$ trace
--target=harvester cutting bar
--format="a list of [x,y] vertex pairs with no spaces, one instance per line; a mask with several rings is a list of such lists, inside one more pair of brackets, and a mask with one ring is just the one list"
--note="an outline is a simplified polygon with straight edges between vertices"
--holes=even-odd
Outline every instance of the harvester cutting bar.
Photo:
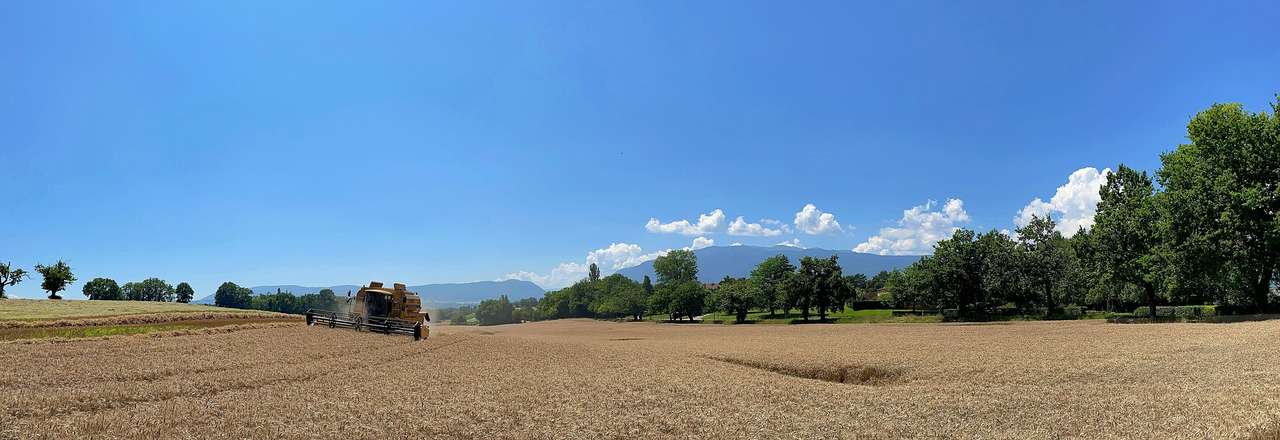
[[380,332],[386,334],[398,334],[411,335],[417,340],[422,340],[422,323],[398,319],[373,316],[365,317],[355,314],[339,313],[331,311],[314,309],[308,311],[306,315],[306,325],[326,325],[332,328],[336,327],[351,328],[357,330],[366,329],[372,332]]
[[350,328],[358,330],[363,326],[363,319],[359,315],[322,310],[317,310],[311,309],[306,314],[306,321],[307,325],[324,325],[332,328],[337,327]]

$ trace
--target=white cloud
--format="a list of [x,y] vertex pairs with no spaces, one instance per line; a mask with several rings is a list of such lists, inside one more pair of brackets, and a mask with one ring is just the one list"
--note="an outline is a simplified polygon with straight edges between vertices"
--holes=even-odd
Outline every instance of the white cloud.
[[786,246],[804,249],[804,246],[801,245],[798,238],[795,238],[778,243],[774,246]]
[[1041,216],[1052,215],[1057,223],[1057,230],[1068,237],[1074,235],[1081,227],[1088,229],[1093,226],[1097,205],[1100,200],[1099,189],[1104,185],[1111,170],[1107,168],[1100,171],[1092,167],[1086,167],[1075,171],[1068,178],[1068,182],[1058,188],[1048,203],[1037,197],[1016,213],[1013,223],[1020,228],[1030,222],[1032,215]]
[[744,245],[740,242],[733,242],[735,243],[731,243],[730,246],[740,246]]
[[706,248],[714,245],[714,240],[704,237],[696,237],[693,241],[690,247],[684,248],[687,250],[696,250]]
[[807,234],[814,235],[837,232],[842,232],[843,230],[840,224],[832,213],[825,213],[821,211],[813,204],[806,204],[801,210],[795,214],[794,223],[796,229]]
[[499,281],[513,279],[529,281],[534,283],[546,289],[553,289],[567,286],[587,276],[588,270],[588,266],[580,263],[561,263],[545,275],[527,271],[521,271],[508,274],[499,279]]
[[[639,245],[626,243],[612,243],[607,247],[594,250],[588,253],[583,263],[571,262],[561,263],[545,274],[541,274],[528,271],[520,271],[507,274],[499,280],[516,279],[530,281],[546,289],[555,289],[565,287],[586,277],[589,265],[595,262],[600,268],[602,273],[607,274],[625,268],[634,266],[657,258],[668,253],[670,249],[655,252],[645,253]],[[694,247],[703,244],[710,247],[712,240],[700,237],[694,240]]]
[[880,229],[879,234],[856,246],[853,250],[857,252],[887,255],[920,255],[932,252],[932,247],[936,242],[950,237],[959,224],[967,223],[970,219],[960,199],[948,199],[940,211],[935,211],[936,201],[928,200],[924,205],[916,206],[904,211],[902,217],[897,223],[897,227],[888,227]]
[[667,223],[661,223],[659,219],[655,218],[649,219],[645,226],[646,230],[653,233],[676,233],[689,236],[703,235],[714,232],[725,221],[725,215],[721,209],[716,209],[709,213],[700,215],[696,224],[692,223],[687,220],[680,220]]
[[[673,249],[666,249],[646,253],[638,244],[622,243],[611,243],[609,246],[591,251],[587,255],[582,263],[572,262],[561,263],[545,274],[527,271],[520,271],[506,274],[498,281],[512,279],[531,281],[546,289],[559,289],[570,285],[586,277],[591,263],[596,263],[604,276],[622,269],[638,265],[668,254]],[[715,245],[714,239],[703,237],[695,237],[690,245],[682,248],[684,250],[698,250]]]
[[[770,237],[792,232],[789,227],[777,220],[769,219],[763,219],[758,223],[747,223],[741,215],[729,224],[727,234],[737,236],[753,236]],[[776,227],[771,228],[764,225],[772,225]]]

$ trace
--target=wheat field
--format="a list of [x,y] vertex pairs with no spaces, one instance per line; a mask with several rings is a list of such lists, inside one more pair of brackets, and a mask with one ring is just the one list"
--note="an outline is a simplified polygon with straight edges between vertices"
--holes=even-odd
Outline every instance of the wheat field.
[[568,320],[493,327],[434,327],[428,340],[280,323],[100,339],[0,343],[0,437],[25,438],[853,438],[1237,438],[1272,435],[1280,414],[1280,322],[1219,324],[1119,325],[1096,322],[1049,322],[996,325],[819,325],[763,326],[679,325]]

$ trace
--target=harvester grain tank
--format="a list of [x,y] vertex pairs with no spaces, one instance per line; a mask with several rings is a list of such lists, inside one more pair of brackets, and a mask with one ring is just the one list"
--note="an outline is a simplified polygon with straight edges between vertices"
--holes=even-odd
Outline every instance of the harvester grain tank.
[[381,282],[373,281],[367,286],[361,287],[355,296],[347,299],[348,311],[343,312],[327,310],[308,310],[306,317],[307,325],[326,325],[332,328],[340,327],[353,329],[357,331],[365,330],[376,332],[412,335],[416,341],[428,337],[429,329],[426,325],[430,317],[421,307],[421,299],[417,293],[409,291],[403,283],[394,283],[392,288],[386,288]]

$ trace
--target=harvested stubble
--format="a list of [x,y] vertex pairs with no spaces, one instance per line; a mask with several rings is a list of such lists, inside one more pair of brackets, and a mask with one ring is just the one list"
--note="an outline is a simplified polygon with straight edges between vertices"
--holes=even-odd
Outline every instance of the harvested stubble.
[[[1032,323],[992,326],[908,325],[705,326],[563,321],[483,328],[435,327],[430,340],[415,343],[406,338],[302,326],[166,337],[128,337],[66,343],[0,344],[0,436],[71,438],[86,434],[104,438],[593,438],[601,437],[842,438],[1238,438],[1272,429],[1280,414],[1280,354],[1275,341],[1280,322],[1122,326],[1093,322]],[[856,367],[858,371],[878,371],[867,382],[814,380],[804,374]]]

